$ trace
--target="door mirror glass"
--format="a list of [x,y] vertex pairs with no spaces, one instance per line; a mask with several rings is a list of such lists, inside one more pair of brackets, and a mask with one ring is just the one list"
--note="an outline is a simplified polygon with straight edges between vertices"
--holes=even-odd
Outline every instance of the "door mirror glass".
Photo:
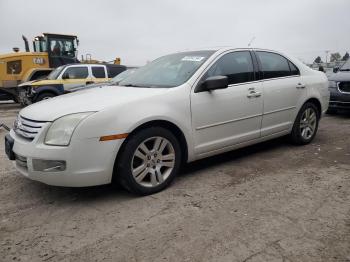
[[228,77],[226,76],[211,76],[213,77],[208,77],[202,84],[202,91],[209,91],[219,89],[224,89],[228,87]]
[[333,69],[333,73],[337,73],[339,71],[339,67],[334,67]]

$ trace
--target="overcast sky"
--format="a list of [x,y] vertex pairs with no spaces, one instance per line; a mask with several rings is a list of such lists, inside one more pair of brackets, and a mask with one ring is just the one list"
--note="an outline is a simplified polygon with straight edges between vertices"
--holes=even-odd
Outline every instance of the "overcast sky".
[[317,55],[325,56],[325,50],[338,51],[343,55],[346,51],[350,51],[350,21],[349,16],[350,0],[207,0],[124,0],[55,0],[0,0],[0,53],[12,52],[12,47],[16,46],[24,50],[24,45],[20,35],[24,34],[29,39],[44,32],[75,34],[80,38],[79,57],[83,54],[91,53],[95,59],[111,60],[118,56],[122,59],[122,64],[133,65],[141,65],[160,56],[171,52],[215,46],[227,46],[246,47],[252,38],[256,37],[251,46],[274,49],[288,52],[307,62],[312,62]]

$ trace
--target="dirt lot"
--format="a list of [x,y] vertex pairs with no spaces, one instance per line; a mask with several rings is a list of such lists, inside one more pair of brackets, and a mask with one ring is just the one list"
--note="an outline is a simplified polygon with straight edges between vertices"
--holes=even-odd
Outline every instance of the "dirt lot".
[[[300,147],[291,146],[286,139],[279,139],[197,162],[186,166],[170,188],[156,195],[140,198],[109,186],[79,189],[52,187],[20,177],[5,156],[2,142],[0,146],[0,261],[216,261],[350,261],[350,114],[323,117],[318,135],[311,145]],[[10,125],[19,109],[13,104],[0,104],[0,120]],[[0,129],[0,139],[2,141],[6,131]]]

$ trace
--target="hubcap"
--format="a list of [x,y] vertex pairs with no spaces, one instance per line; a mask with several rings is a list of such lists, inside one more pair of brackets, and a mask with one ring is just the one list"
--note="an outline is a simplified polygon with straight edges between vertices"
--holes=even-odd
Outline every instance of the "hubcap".
[[172,171],[174,167],[175,163],[175,151],[172,144],[166,139],[162,137],[154,137],[147,139],[140,144],[135,151],[132,159],[131,168],[134,179],[135,178],[136,182],[143,186],[149,187],[153,187],[157,186],[161,184],[168,178]]
[[307,108],[302,115],[300,122],[300,128],[301,136],[306,140],[310,139],[313,135],[315,131],[317,123],[317,117],[316,113],[314,109],[310,107],[311,108]]

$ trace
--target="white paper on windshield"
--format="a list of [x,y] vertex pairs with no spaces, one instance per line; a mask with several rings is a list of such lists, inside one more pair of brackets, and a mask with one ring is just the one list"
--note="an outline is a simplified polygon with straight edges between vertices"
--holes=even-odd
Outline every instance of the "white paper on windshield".
[[186,56],[184,57],[180,60],[185,61],[199,62],[201,61],[205,58],[204,57],[198,56]]

